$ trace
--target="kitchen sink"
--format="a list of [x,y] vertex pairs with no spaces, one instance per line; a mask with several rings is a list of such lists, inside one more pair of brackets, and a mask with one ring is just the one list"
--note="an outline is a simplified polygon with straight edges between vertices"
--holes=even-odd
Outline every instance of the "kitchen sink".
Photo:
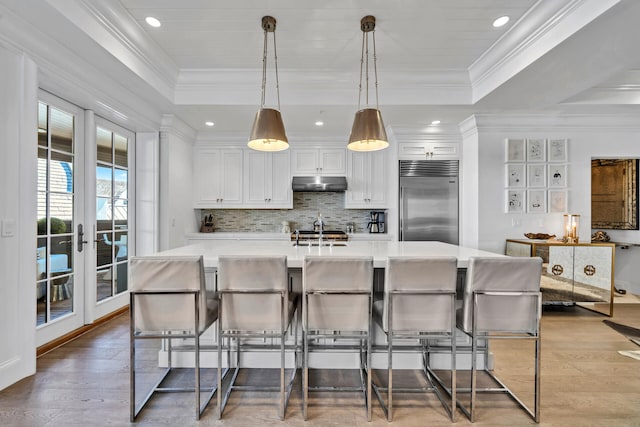
[[320,243],[316,241],[311,241],[311,244],[307,241],[300,241],[299,243],[293,242],[293,246],[308,247],[308,246],[315,247],[321,246],[324,247],[346,247],[348,243],[342,242],[324,242]]

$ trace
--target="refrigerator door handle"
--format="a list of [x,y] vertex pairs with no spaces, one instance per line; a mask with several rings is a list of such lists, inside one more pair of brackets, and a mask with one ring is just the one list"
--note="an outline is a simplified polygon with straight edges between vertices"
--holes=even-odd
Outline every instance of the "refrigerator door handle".
[[400,192],[399,199],[400,197],[399,216],[399,241],[404,241],[403,237],[404,219],[404,191],[405,191],[403,187],[400,188]]

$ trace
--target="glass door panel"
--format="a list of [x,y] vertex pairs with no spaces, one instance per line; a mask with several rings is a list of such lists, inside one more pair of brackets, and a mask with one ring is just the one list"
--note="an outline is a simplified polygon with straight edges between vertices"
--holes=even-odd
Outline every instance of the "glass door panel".
[[36,289],[36,326],[42,327],[58,319],[64,318],[78,312],[74,298],[77,271],[75,267],[76,255],[74,249],[76,210],[74,181],[79,178],[76,174],[75,136],[76,132],[76,114],[65,111],[46,102],[40,102],[38,108],[38,143],[37,196]]
[[98,125],[96,133],[97,154],[96,171],[96,285],[97,289],[95,301],[99,302],[111,298],[126,291],[128,287],[127,280],[128,240],[129,226],[128,196],[129,180],[128,162],[129,150],[129,138],[116,131]]

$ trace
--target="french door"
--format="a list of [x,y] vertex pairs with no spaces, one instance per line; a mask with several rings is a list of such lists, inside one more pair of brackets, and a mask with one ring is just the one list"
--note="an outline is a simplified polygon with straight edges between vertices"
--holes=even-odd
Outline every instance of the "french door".
[[133,218],[133,172],[130,167],[133,162],[134,134],[128,131],[43,91],[39,94],[38,129],[38,181],[37,208],[38,214],[36,300],[37,311],[36,326],[36,345],[39,346],[93,321],[127,304],[127,261],[134,247],[131,218]]
[[83,325],[85,321],[84,254],[78,250],[78,228],[82,226],[84,219],[84,144],[84,112],[79,108],[42,91],[39,96],[38,119],[37,219],[36,312],[36,345],[41,345]]
[[129,202],[134,200],[134,170],[129,166],[134,164],[134,133],[103,119],[95,117],[95,142],[92,146],[92,171],[91,190],[87,192],[87,201],[92,200],[86,212],[92,219],[92,260],[86,265],[91,273],[87,275],[88,287],[91,291],[87,303],[94,320],[128,304],[128,281],[127,264],[135,243],[133,236],[131,219],[135,217],[134,206]]

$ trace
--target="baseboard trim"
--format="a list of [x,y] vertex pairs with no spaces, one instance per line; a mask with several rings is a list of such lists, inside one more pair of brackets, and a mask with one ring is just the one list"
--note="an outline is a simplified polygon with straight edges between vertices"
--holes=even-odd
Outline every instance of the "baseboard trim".
[[129,311],[129,307],[127,305],[104,316],[95,320],[92,324],[85,325],[62,336],[41,346],[36,349],[36,357],[39,357],[73,340],[107,322]]

